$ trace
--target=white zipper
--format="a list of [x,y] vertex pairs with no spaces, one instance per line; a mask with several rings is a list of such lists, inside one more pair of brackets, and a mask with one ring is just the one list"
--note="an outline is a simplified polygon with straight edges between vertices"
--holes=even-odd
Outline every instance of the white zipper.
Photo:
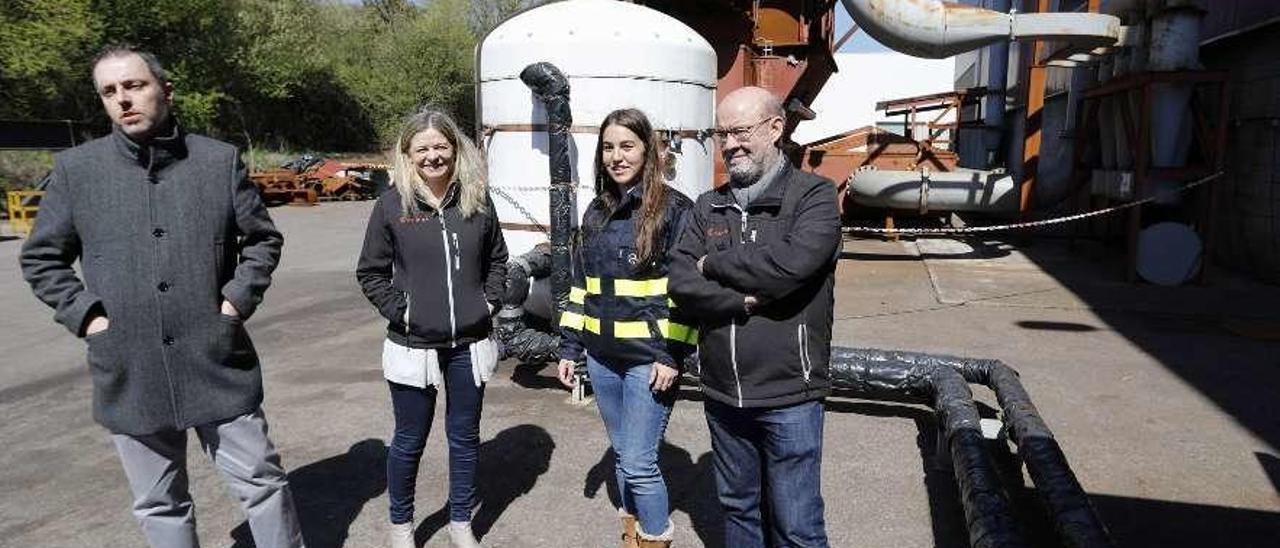
[[[748,223],[748,214],[745,209],[735,206],[739,209],[741,221],[740,236],[740,243],[746,244],[746,239]],[[754,240],[754,233],[753,235],[753,242]]]
[[809,384],[812,367],[808,351],[807,328],[806,324],[801,323],[797,326],[798,346],[799,356],[805,382]]
[[731,321],[730,346],[731,362],[735,378],[737,393],[738,407],[741,408],[744,406],[743,402],[742,387],[738,369],[738,365],[736,357],[736,319]]
[[456,329],[455,302],[453,293],[452,270],[450,267],[453,262],[446,224],[443,211],[439,211],[438,217],[441,227],[441,232],[446,270],[446,281],[448,293],[448,300],[450,320],[450,347],[456,347]]
[[406,304],[406,309],[404,313],[403,320],[404,329],[406,338],[410,333],[409,327],[409,323],[411,304],[411,298],[410,294],[406,290],[405,294]]
[[[732,367],[734,374],[737,393],[738,408],[744,407],[743,394],[737,359],[736,336],[737,319],[732,319],[730,329],[730,354]],[[746,232],[748,224],[748,215],[747,211],[736,203],[731,203],[720,205],[713,205],[713,207],[728,207],[737,210],[740,214],[741,225],[740,229],[739,240],[741,244],[746,244]]]
[[457,252],[454,256],[454,269],[460,271],[461,251],[458,238],[458,232],[453,232],[451,233],[453,244],[453,249]]

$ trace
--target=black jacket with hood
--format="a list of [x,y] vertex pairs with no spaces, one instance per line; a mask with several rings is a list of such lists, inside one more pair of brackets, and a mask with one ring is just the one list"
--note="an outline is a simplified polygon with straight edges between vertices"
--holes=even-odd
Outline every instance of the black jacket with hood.
[[410,215],[404,215],[400,195],[394,187],[383,193],[373,207],[356,273],[362,292],[388,322],[388,338],[397,344],[413,348],[450,348],[485,339],[491,331],[490,313],[499,307],[504,288],[508,254],[492,201],[486,196],[485,207],[468,218],[464,217],[459,205],[459,186],[450,184],[439,211],[419,200]]
[[[779,407],[823,398],[830,392],[829,361],[834,299],[834,273],[842,239],[834,185],[830,180],[785,166],[766,190],[745,208],[739,205],[727,185],[701,195],[671,256],[670,291],[677,305],[698,319],[700,332],[699,358],[702,389],[708,398],[737,407]],[[756,296],[760,304],[748,313],[743,304],[746,295]],[[705,256],[702,274],[697,269],[697,261]]]

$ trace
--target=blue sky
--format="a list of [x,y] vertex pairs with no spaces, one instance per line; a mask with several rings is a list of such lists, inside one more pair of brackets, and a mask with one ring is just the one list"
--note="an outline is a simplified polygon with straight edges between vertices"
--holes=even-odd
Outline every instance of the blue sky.
[[[890,51],[860,30],[838,51],[844,53],[861,53]],[[841,4],[837,2],[836,9],[835,35],[834,39],[838,40],[852,26],[852,19]]]

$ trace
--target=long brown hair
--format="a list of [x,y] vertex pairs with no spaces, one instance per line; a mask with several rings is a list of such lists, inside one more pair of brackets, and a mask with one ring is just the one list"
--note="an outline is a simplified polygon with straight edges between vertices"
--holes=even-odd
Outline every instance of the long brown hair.
[[608,217],[618,206],[621,201],[621,187],[608,176],[602,157],[604,133],[609,126],[617,125],[626,128],[639,137],[644,146],[644,164],[636,183],[642,185],[642,197],[638,221],[635,231],[635,243],[638,265],[647,265],[659,247],[660,231],[664,222],[665,203],[666,197],[659,150],[660,144],[646,115],[638,109],[617,109],[606,116],[600,126],[595,159],[595,192],[603,207],[600,229]]
[[450,183],[460,186],[459,208],[465,218],[469,218],[476,213],[485,213],[487,188],[485,163],[481,153],[468,137],[460,131],[452,118],[442,111],[426,108],[408,116],[403,123],[396,143],[390,154],[392,162],[391,180],[401,197],[403,214],[410,215],[416,210],[415,198],[437,207],[436,199],[420,176],[409,158],[409,148],[412,138],[421,132],[431,129],[437,130],[455,149]]

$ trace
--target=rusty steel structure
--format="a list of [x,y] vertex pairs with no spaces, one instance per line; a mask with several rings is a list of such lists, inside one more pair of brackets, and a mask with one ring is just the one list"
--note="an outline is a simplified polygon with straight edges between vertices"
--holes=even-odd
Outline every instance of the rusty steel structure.
[[[809,107],[829,78],[837,69],[833,55],[835,47],[834,29],[836,0],[701,0],[694,2],[683,0],[637,0],[638,3],[668,14],[684,23],[706,38],[715,49],[718,61],[716,100],[741,87],[756,86],[768,89],[781,99],[788,113],[784,136],[790,149],[789,137],[799,122],[815,116]],[[717,161],[715,170],[717,185],[727,179],[722,162]]]
[[[837,184],[839,205],[842,216],[853,209],[855,205],[849,201],[847,193],[849,179],[857,170],[868,166],[883,169],[912,171],[923,167],[940,172],[951,171],[956,168],[958,158],[954,152],[945,148],[936,147],[928,140],[919,141],[875,126],[866,126],[807,144],[800,152],[799,164],[802,169],[828,178]],[[886,221],[891,228],[894,212],[887,211]]]
[[[1225,166],[1229,103],[1228,73],[1219,71],[1178,71],[1174,72],[1145,72],[1126,76],[1088,90],[1084,95],[1082,125],[1075,135],[1077,164],[1074,177],[1081,184],[1089,182],[1093,167],[1085,158],[1089,137],[1096,135],[1099,105],[1104,99],[1134,95],[1141,98],[1136,103],[1126,100],[1115,103],[1121,111],[1123,130],[1134,147],[1133,167],[1129,195],[1134,196],[1149,195],[1153,181],[1173,180],[1182,181],[1194,180],[1222,170]],[[1196,93],[1192,101],[1196,153],[1187,165],[1172,167],[1158,167],[1152,158],[1153,120],[1158,114],[1153,96],[1154,86],[1162,83],[1187,83],[1195,85]],[[1199,188],[1194,196],[1190,214],[1195,228],[1202,235],[1204,254],[1210,254],[1216,196],[1213,185]],[[1138,237],[1143,225],[1143,208],[1132,208],[1125,223],[1125,236],[1128,246],[1126,276],[1129,281],[1137,280],[1136,253]],[[1104,195],[1093,197],[1083,209],[1108,206],[1114,200]],[[1202,283],[1207,281],[1207,272],[1202,262],[1196,277]]]
[[305,157],[275,169],[255,171],[250,174],[250,179],[257,187],[265,203],[269,205],[314,205],[319,201],[343,201],[366,200],[375,197],[376,186],[368,172],[387,169],[385,165],[376,164],[346,163],[333,160],[309,159]]

